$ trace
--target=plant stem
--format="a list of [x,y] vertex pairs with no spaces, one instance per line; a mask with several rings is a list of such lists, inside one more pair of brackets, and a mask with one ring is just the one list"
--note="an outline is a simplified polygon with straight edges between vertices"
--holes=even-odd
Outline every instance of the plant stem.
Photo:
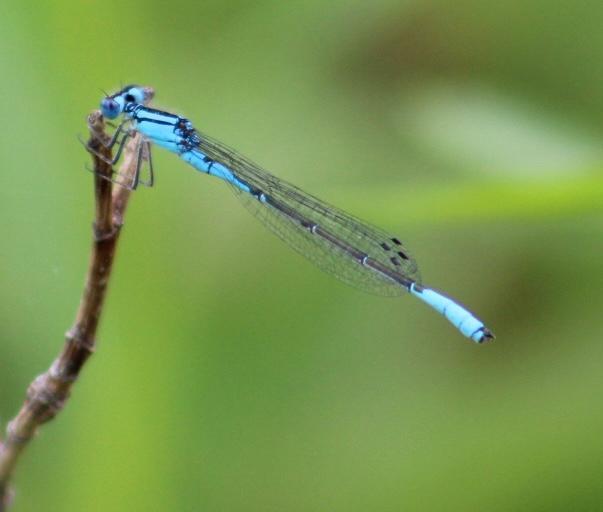
[[[93,238],[92,251],[85,286],[74,324],[65,335],[65,343],[61,352],[46,372],[36,377],[27,390],[26,398],[19,412],[7,426],[5,439],[0,444],[0,512],[4,512],[8,508],[11,497],[10,480],[21,454],[36,433],[40,425],[54,418],[64,406],[84,364],[95,349],[96,342],[95,337],[103,306],[124,214],[131,190],[118,186],[114,187],[108,179],[112,176],[112,167],[93,153],[96,210],[93,228]],[[107,142],[110,138],[105,132],[104,120],[98,110],[88,116],[88,125],[90,132],[89,147],[110,160],[112,151],[100,142]],[[126,146],[124,159],[119,171],[128,184],[135,173],[137,153],[135,149],[139,134]]]

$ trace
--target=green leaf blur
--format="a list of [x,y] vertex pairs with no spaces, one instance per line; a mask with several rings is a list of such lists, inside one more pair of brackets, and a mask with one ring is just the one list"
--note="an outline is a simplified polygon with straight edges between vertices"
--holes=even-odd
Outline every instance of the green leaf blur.
[[85,118],[104,94],[128,82],[156,87],[155,105],[184,114],[201,129],[306,190],[400,236],[418,259],[424,280],[466,303],[498,336],[493,345],[476,346],[461,337],[445,320],[415,300],[367,296],[319,272],[251,218],[224,184],[195,172],[171,154],[156,150],[157,187],[137,191],[130,206],[99,335],[99,345],[64,412],[40,432],[17,469],[15,512],[160,510],[245,512],[534,511],[600,511],[603,498],[601,456],[602,334],[603,120],[603,3],[595,2],[462,0],[458,2],[373,0],[320,2],[151,0],[22,2],[6,0],[0,4],[0,212],[0,417],[4,423],[17,412],[29,382],[49,366],[77,307],[87,264],[93,208],[92,179],[83,166],[90,160],[75,136],[86,131]]

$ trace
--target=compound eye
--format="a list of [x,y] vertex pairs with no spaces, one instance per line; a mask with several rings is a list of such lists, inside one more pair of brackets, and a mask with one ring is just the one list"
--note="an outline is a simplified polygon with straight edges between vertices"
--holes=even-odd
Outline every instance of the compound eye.
[[121,112],[121,108],[118,102],[111,98],[106,98],[101,101],[100,108],[103,116],[109,119],[114,119],[119,116]]

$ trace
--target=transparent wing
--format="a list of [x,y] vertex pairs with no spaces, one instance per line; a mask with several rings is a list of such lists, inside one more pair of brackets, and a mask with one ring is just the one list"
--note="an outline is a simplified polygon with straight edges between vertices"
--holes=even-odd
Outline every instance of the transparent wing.
[[[336,208],[303,191],[297,187],[268,173],[252,162],[221,143],[200,133],[199,151],[213,160],[227,166],[238,179],[249,185],[255,195],[248,194],[235,186],[231,187],[247,209],[272,231],[289,245],[325,271],[351,285],[372,293],[391,296],[400,295],[406,291],[400,284],[380,272],[361,264],[361,255],[365,255],[387,270],[390,275],[399,276],[404,280],[420,283],[420,277],[416,262],[399,239]],[[258,201],[257,196],[263,193],[269,198],[266,202]],[[320,230],[311,230],[314,225]],[[317,231],[322,234],[326,236],[317,236]]]

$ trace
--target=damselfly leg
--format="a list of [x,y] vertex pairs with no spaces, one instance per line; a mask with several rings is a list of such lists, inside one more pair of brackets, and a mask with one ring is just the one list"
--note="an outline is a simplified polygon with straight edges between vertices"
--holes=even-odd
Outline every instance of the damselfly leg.
[[148,180],[144,180],[140,177],[140,173],[138,173],[138,182],[144,186],[149,187],[153,187],[154,183],[154,172],[150,141],[143,140],[140,145],[138,153],[138,159],[137,166],[140,167],[142,162],[148,162],[148,171],[149,175]]
[[136,132],[131,130],[125,131],[120,139],[118,139],[123,123],[118,128],[116,132],[109,142],[105,143],[97,136],[95,136],[97,139],[105,148],[110,149],[117,143],[118,145],[118,149],[115,155],[112,159],[108,158],[103,154],[90,146],[88,142],[84,141],[82,137],[78,136],[79,141],[86,149],[89,152],[107,164],[112,166],[119,161],[124,147],[129,137],[133,137]]
[[[132,134],[125,134],[120,145],[117,154],[112,160],[108,159],[96,151],[91,149],[86,145],[88,151],[99,158],[104,162],[111,166],[111,176],[100,174],[86,164],[85,169],[105,180],[129,190],[136,190],[139,184],[148,187],[152,187],[154,183],[154,172],[150,147],[150,143],[146,140],[139,141],[135,149],[136,155],[136,166],[134,174],[129,183],[127,183],[128,176],[118,172],[113,167],[120,159],[127,138],[132,136]],[[141,179],[142,170],[144,166],[144,162],[148,162],[149,179]]]
[[[138,143],[136,150],[136,167],[130,190],[135,190],[138,186],[140,184],[147,187],[152,187],[154,183],[154,174],[150,148],[150,143],[144,139]],[[149,177],[146,181],[141,178],[141,171],[145,162],[148,162]]]

